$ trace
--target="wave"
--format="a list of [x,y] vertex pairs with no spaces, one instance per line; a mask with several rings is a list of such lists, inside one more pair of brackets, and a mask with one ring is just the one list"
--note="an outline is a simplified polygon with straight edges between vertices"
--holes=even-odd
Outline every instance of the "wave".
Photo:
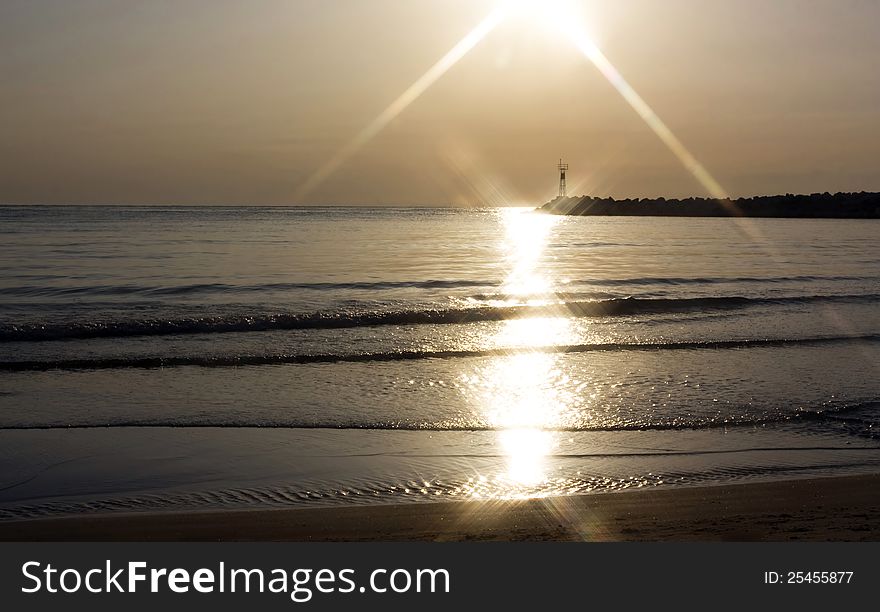
[[275,283],[267,283],[255,285],[235,285],[223,283],[205,283],[186,285],[162,286],[136,285],[90,285],[59,287],[28,285],[4,288],[3,295],[34,297],[59,297],[88,295],[105,296],[180,296],[198,294],[258,293],[276,291],[303,290],[386,290],[416,288],[427,289],[435,289],[497,286],[501,283],[474,280],[438,279],[418,281],[396,281],[350,282],[333,283],[329,282]]
[[48,360],[21,360],[0,362],[0,371],[98,370],[103,369],[150,369],[191,366],[206,367],[227,367],[295,364],[378,362],[501,356],[517,353],[569,353],[629,351],[686,350],[707,350],[804,345],[815,345],[835,343],[880,341],[880,333],[863,335],[831,336],[803,338],[768,338],[725,340],[629,343],[612,342],[570,345],[555,345],[528,347],[507,347],[486,349],[422,351],[418,350],[362,353],[309,353],[303,354],[277,353],[257,355],[227,355],[145,356]]
[[875,281],[880,279],[874,276],[865,276],[843,275],[838,276],[816,275],[796,275],[792,276],[768,277],[750,277],[746,276],[732,277],[638,277],[618,279],[585,279],[574,282],[578,284],[604,286],[659,285],[694,285],[717,284],[776,284],[794,282],[800,283],[819,282],[854,281]]
[[[124,285],[85,285],[63,286],[29,285],[6,287],[2,290],[5,296],[37,297],[100,296],[181,296],[205,294],[223,294],[277,292],[300,290],[329,291],[350,290],[378,291],[401,289],[451,289],[475,287],[500,288],[504,283],[500,280],[448,279],[428,279],[413,281],[296,282],[246,285],[222,283],[207,283],[161,286],[132,284]],[[564,286],[598,286],[602,287],[706,285],[717,284],[770,284],[851,281],[876,281],[880,278],[873,276],[846,276],[799,275],[775,277],[641,277],[614,279],[580,279],[569,282]],[[25,276],[29,278],[52,279],[63,279],[63,276]]]
[[880,297],[876,294],[810,295],[754,298],[750,297],[728,296],[678,298],[616,298],[601,300],[563,302],[540,305],[482,306],[449,308],[373,311],[348,311],[219,316],[73,322],[61,324],[42,324],[0,325],[0,342],[27,341],[47,341],[75,339],[271,331],[281,330],[337,329],[376,326],[399,326],[433,324],[461,324],[542,316],[595,317],[679,313],[699,311],[740,309],[754,306],[846,302],[876,302]]
[[[274,420],[255,417],[245,419],[240,416],[207,416],[200,418],[181,414],[180,418],[160,419],[146,419],[120,418],[111,421],[53,422],[14,423],[0,426],[0,431],[11,430],[95,429],[114,428],[180,428],[255,429],[351,430],[453,432],[505,431],[513,428],[496,426],[480,421],[469,422],[451,421],[336,421]],[[874,420],[865,418],[862,427],[854,427],[850,421],[839,418],[853,412],[880,407],[880,401],[874,400],[845,404],[825,405],[811,409],[798,409],[793,411],[686,419],[674,418],[651,421],[623,421],[612,423],[589,425],[584,424],[526,428],[550,432],[673,431],[706,430],[739,427],[750,427],[809,421],[822,421],[839,426],[860,437],[875,439],[880,436]]]
[[15,501],[0,507],[0,521],[10,521],[94,514],[217,509],[365,506],[380,504],[416,504],[442,501],[507,499],[513,495],[524,498],[592,494],[656,487],[669,488],[727,484],[772,479],[783,479],[876,472],[877,460],[868,456],[849,460],[815,460],[798,465],[764,462],[746,466],[724,465],[696,470],[665,470],[660,474],[638,472],[630,475],[564,474],[534,484],[513,486],[503,479],[487,479],[475,483],[473,478],[453,475],[434,477],[429,481],[410,473],[346,480],[307,481],[296,485],[279,483],[259,486],[233,486],[185,491],[161,488],[147,492],[109,493],[104,496],[91,495],[86,500],[33,498]]

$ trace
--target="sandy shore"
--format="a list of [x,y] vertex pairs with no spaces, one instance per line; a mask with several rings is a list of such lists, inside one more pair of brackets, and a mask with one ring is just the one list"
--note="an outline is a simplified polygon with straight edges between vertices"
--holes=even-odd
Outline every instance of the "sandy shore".
[[362,507],[111,514],[5,522],[0,523],[0,540],[52,541],[177,540],[410,541],[527,540],[603,541],[702,540],[762,541],[767,540],[880,540],[880,475],[870,475],[690,488],[650,490],[517,501],[478,501]]

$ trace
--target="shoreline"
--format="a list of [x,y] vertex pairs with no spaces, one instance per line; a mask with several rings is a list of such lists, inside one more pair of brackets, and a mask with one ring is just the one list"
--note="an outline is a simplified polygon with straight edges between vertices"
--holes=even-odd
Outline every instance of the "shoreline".
[[669,489],[640,490],[521,500],[480,500],[352,507],[247,509],[81,515],[0,522],[0,541],[483,541],[487,540],[572,541],[880,541],[880,474],[872,474]]

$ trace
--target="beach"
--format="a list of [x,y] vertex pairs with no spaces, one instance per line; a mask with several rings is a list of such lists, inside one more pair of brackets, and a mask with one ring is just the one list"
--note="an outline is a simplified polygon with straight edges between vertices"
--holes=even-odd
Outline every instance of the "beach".
[[[520,208],[452,209],[311,207],[32,207],[0,210],[1,258],[16,264],[0,270],[0,526],[4,537],[110,539],[759,539],[871,537],[869,494],[842,478],[880,474],[880,253],[875,220],[565,217]],[[809,480],[827,495],[814,505]]]
[[523,500],[496,500],[326,508],[102,514],[0,522],[0,541],[489,541],[876,541],[880,532],[880,474],[700,487],[685,487]]
[[[0,541],[504,542],[880,541],[880,73],[876,69],[880,3],[741,3],[490,0],[474,3],[307,3],[140,3],[133,9],[108,9],[86,2],[0,3],[6,117],[0,174]],[[628,564],[625,589],[648,590]],[[692,588],[663,581],[673,597]]]

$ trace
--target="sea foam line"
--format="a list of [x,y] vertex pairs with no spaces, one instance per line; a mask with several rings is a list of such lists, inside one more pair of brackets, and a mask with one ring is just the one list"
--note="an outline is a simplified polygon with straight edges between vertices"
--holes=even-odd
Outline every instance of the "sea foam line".
[[[207,417],[199,419],[183,417],[176,419],[143,419],[119,418],[113,421],[50,422],[23,422],[0,425],[0,431],[55,430],[132,428],[159,429],[229,429],[354,430],[432,432],[488,432],[507,431],[518,428],[493,425],[477,418],[470,422],[450,421],[327,421],[280,420]],[[880,404],[880,400],[872,399],[867,401],[844,404],[821,405],[811,409],[801,409],[776,413],[700,418],[687,420],[676,418],[651,421],[624,421],[601,424],[552,425],[524,428],[530,430],[571,433],[586,432],[710,430],[739,427],[750,427],[809,421],[822,421],[846,429],[853,435],[873,440],[880,436],[875,423],[869,419],[850,419],[844,416],[858,411],[876,409]]]
[[876,302],[880,297],[876,294],[857,294],[853,295],[812,295],[765,297],[722,296],[679,298],[616,298],[601,300],[553,303],[538,305],[484,306],[384,311],[343,311],[304,313],[282,313],[165,319],[110,320],[65,323],[0,325],[0,342],[27,341],[49,341],[73,339],[249,332],[284,330],[339,329],[375,326],[394,326],[460,324],[543,316],[572,317],[599,317],[692,312],[739,309],[757,306],[821,303]]
[[402,351],[363,353],[285,354],[199,356],[157,356],[79,359],[0,361],[0,371],[14,372],[64,370],[147,369],[193,366],[198,367],[224,367],[301,364],[378,362],[488,357],[527,353],[567,353],[678,350],[716,350],[761,347],[777,347],[836,343],[880,341],[880,334],[780,339],[775,338],[702,341],[623,343],[618,342],[530,347],[506,347],[468,350]]

